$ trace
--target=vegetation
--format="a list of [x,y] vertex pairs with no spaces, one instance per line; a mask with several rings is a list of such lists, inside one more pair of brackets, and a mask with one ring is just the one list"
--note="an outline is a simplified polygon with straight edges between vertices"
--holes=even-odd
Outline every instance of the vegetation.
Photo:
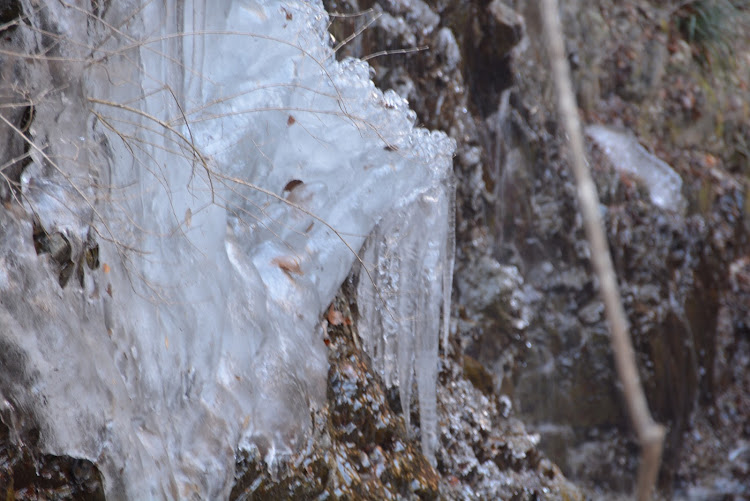
[[717,66],[725,69],[733,67],[735,58],[734,45],[737,36],[743,36],[742,29],[744,22],[749,20],[750,0],[694,0],[681,3],[673,13],[676,26],[680,34],[693,48],[694,56],[701,64],[711,67]]

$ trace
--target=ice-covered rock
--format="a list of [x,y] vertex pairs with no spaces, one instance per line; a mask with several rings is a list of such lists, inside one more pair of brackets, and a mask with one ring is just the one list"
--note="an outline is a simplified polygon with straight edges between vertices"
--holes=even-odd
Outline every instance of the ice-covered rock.
[[621,131],[611,127],[597,124],[586,126],[586,133],[607,156],[616,169],[627,173],[641,180],[649,191],[651,200],[658,207],[684,214],[686,207],[686,202],[681,192],[682,186],[682,179],[667,163],[650,153],[642,146],[631,132]]
[[[366,343],[377,355],[397,349],[396,360],[379,363],[388,382],[400,381],[407,408],[414,363],[427,454],[435,442],[435,390],[438,332],[446,325],[452,264],[452,140],[414,127],[415,115],[395,93],[378,91],[369,78],[369,66],[357,60],[336,62],[326,32],[327,15],[319,2],[243,0],[141,2],[128,0],[88,6],[49,1],[36,8],[23,3],[26,21],[16,27],[6,55],[16,59],[14,90],[34,105],[35,117],[28,131],[31,160],[22,177],[16,211],[0,209],[0,406],[4,420],[19,412],[36,418],[45,450],[94,460],[105,475],[107,494],[116,498],[220,498],[228,495],[233,477],[234,453],[238,447],[259,446],[269,460],[294,448],[310,424],[310,407],[322,403],[327,365],[318,318],[356,261],[367,270],[360,276],[361,306],[367,312]],[[53,258],[33,237],[57,235],[67,251]],[[361,262],[356,254],[376,226]],[[61,286],[63,272],[75,277]]]

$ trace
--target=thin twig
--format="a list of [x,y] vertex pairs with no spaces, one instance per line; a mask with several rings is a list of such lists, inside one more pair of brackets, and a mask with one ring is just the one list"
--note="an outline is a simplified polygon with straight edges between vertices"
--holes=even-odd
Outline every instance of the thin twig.
[[376,15],[365,23],[365,24],[355,31],[348,37],[335,46],[334,50],[334,54],[338,52],[341,48],[347,44],[352,40],[358,36],[382,16],[382,13],[377,13]]
[[650,499],[660,466],[665,430],[660,424],[654,422],[639,378],[634,352],[628,331],[627,321],[617,286],[616,277],[600,215],[598,195],[585,158],[582,131],[571,83],[570,71],[564,49],[564,44],[557,0],[542,0],[541,9],[547,41],[547,48],[557,95],[558,110],[569,140],[570,159],[577,183],[577,192],[587,235],[591,249],[592,262],[600,283],[600,292],[605,305],[606,314],[611,334],[611,343],[617,369],[632,424],[636,431],[641,448],[641,456],[636,489],[636,496],[639,501]]
[[416,46],[418,47],[398,49],[386,50],[379,51],[368,55],[361,58],[362,61],[368,61],[372,59],[386,55],[405,54],[413,53],[428,50],[430,46]]

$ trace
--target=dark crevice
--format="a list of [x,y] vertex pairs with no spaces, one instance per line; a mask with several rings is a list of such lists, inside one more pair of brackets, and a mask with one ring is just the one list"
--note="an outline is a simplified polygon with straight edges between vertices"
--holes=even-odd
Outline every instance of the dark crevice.
[[[12,22],[22,14],[22,6],[20,1],[8,0],[0,0],[0,25]],[[10,29],[14,29],[14,26],[11,26]]]
[[91,461],[66,456],[38,455],[34,452],[40,449],[40,431],[36,428],[21,430],[16,437],[16,430],[12,430],[0,419],[0,499],[37,500],[35,499],[97,501],[105,499],[102,475]]
[[[62,289],[66,286],[75,269],[75,265],[72,259],[72,249],[68,238],[60,232],[49,233],[36,218],[33,222],[33,239],[35,249],[38,255],[45,254],[49,254],[51,259],[58,271],[58,281]],[[80,281],[82,284],[82,277]]]

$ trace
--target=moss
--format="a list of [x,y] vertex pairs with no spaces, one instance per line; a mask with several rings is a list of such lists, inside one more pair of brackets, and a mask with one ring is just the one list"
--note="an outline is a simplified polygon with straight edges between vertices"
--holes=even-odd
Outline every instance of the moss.
[[329,348],[328,399],[326,407],[315,416],[315,428],[307,448],[294,455],[271,474],[257,451],[252,453],[242,452],[237,465],[238,478],[231,494],[230,499],[281,499],[304,500],[317,498],[328,499],[437,499],[439,477],[421,452],[418,441],[409,436],[402,416],[394,412],[388,402],[380,380],[373,373],[367,356],[361,351],[354,328],[348,300],[341,294],[330,308],[328,318],[335,318],[336,325],[329,323],[325,341]]
[[705,67],[712,67],[717,66],[722,69],[731,69],[734,64],[734,39],[738,32],[738,26],[742,26],[747,19],[746,11],[750,5],[747,0],[700,0],[693,2],[687,2],[673,14],[677,29],[684,39],[694,47],[694,58]]
[[464,355],[463,359],[464,375],[472,384],[476,388],[486,395],[489,396],[494,393],[494,378],[481,363],[469,355]]

